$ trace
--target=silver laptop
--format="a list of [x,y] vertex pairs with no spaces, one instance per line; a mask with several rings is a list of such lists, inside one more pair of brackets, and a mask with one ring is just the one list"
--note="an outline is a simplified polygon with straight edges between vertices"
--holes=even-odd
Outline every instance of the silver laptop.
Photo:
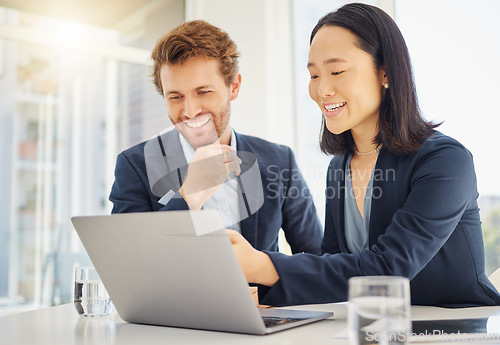
[[263,309],[256,306],[243,273],[236,258],[227,235],[216,211],[172,211],[166,212],[132,213],[101,216],[73,217],[72,221],[82,242],[108,291],[118,313],[125,322],[252,334],[266,334],[324,319],[334,313],[297,310]]

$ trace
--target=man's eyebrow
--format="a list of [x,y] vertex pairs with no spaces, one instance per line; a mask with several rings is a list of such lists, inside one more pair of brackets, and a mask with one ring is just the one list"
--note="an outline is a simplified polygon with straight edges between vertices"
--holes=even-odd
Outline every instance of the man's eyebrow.
[[[335,57],[328,59],[323,62],[324,65],[327,65],[333,63],[344,63],[348,61],[344,60],[346,59]],[[307,65],[307,69],[308,68],[316,65],[310,61]]]
[[172,91],[168,91],[167,90],[166,95],[175,94],[180,94],[180,92],[175,90],[170,90]]
[[200,86],[196,88],[196,90],[207,89],[214,88],[210,85],[202,85],[204,86]]
[[[204,89],[209,89],[213,87],[209,85],[203,85],[198,87],[194,90],[198,91]],[[166,92],[167,95],[174,94],[183,94],[179,91],[175,90],[171,90]]]

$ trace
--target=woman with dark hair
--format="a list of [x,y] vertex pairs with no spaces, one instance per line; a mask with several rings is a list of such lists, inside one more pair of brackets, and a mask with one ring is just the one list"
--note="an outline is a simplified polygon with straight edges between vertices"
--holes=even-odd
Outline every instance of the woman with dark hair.
[[395,22],[383,11],[373,6],[362,4],[349,4],[321,18],[311,34],[308,68],[311,76],[309,94],[323,112],[322,151],[335,155],[329,166],[327,178],[325,231],[322,246],[323,255],[297,254],[292,256],[255,250],[237,233],[228,230],[237,257],[249,282],[259,284],[260,304],[285,305],[335,302],[347,300],[348,279],[355,276],[390,275],[409,277],[412,304],[454,307],[467,306],[500,305],[500,296],[485,274],[483,240],[477,200],[478,196],[472,154],[458,142],[433,129],[438,126],[424,120],[419,111],[408,51],[404,40]]

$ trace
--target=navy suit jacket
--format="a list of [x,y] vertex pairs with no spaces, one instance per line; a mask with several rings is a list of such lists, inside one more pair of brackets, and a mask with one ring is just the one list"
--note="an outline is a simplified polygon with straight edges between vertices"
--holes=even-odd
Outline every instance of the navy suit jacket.
[[[249,152],[256,156],[261,176],[264,200],[261,208],[240,222],[241,233],[257,250],[278,251],[278,230],[282,228],[293,253],[305,253],[320,254],[322,230],[310,192],[299,170],[292,152],[288,147],[272,143],[255,137],[236,134],[237,151],[245,166],[248,155],[243,154]],[[113,213],[183,210],[188,210],[188,206],[182,198],[173,198],[165,205],[159,203],[160,198],[167,190],[161,188],[162,182],[150,186],[145,159],[146,141],[118,154],[115,172],[115,181],[111,190],[110,199],[113,203]],[[187,166],[179,140],[177,131],[173,131],[161,136],[167,159],[174,168],[179,168],[179,179],[183,181]],[[164,176],[171,188],[177,193],[181,182],[177,178],[177,172],[172,176]]]
[[356,253],[350,253],[346,243],[344,220],[344,203],[346,156],[333,157],[329,167],[326,192],[327,200],[325,230],[322,246],[323,256],[313,256],[302,254],[287,257],[274,253],[268,253],[276,268],[280,278],[272,288],[264,287],[258,290],[261,304],[284,305],[347,301],[348,279],[355,276],[390,275],[409,277],[412,304],[443,306],[447,307],[493,305],[500,305],[500,296],[486,276],[482,232],[477,201],[478,194],[472,156],[460,143],[436,131],[415,153],[400,158],[381,148],[375,168],[373,182],[373,193],[369,234],[369,249]]

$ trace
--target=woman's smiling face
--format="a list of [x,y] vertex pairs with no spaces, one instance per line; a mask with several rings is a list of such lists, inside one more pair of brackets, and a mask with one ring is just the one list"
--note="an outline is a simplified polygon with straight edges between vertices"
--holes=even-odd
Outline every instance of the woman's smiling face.
[[312,41],[309,54],[308,68],[311,78],[309,86],[310,97],[318,104],[324,116],[327,129],[334,134],[340,134],[348,130],[364,132],[376,132],[383,93],[383,86],[387,81],[384,69],[377,69],[371,55],[360,48],[358,44],[358,38],[350,31],[344,28],[325,25],[317,32]]

